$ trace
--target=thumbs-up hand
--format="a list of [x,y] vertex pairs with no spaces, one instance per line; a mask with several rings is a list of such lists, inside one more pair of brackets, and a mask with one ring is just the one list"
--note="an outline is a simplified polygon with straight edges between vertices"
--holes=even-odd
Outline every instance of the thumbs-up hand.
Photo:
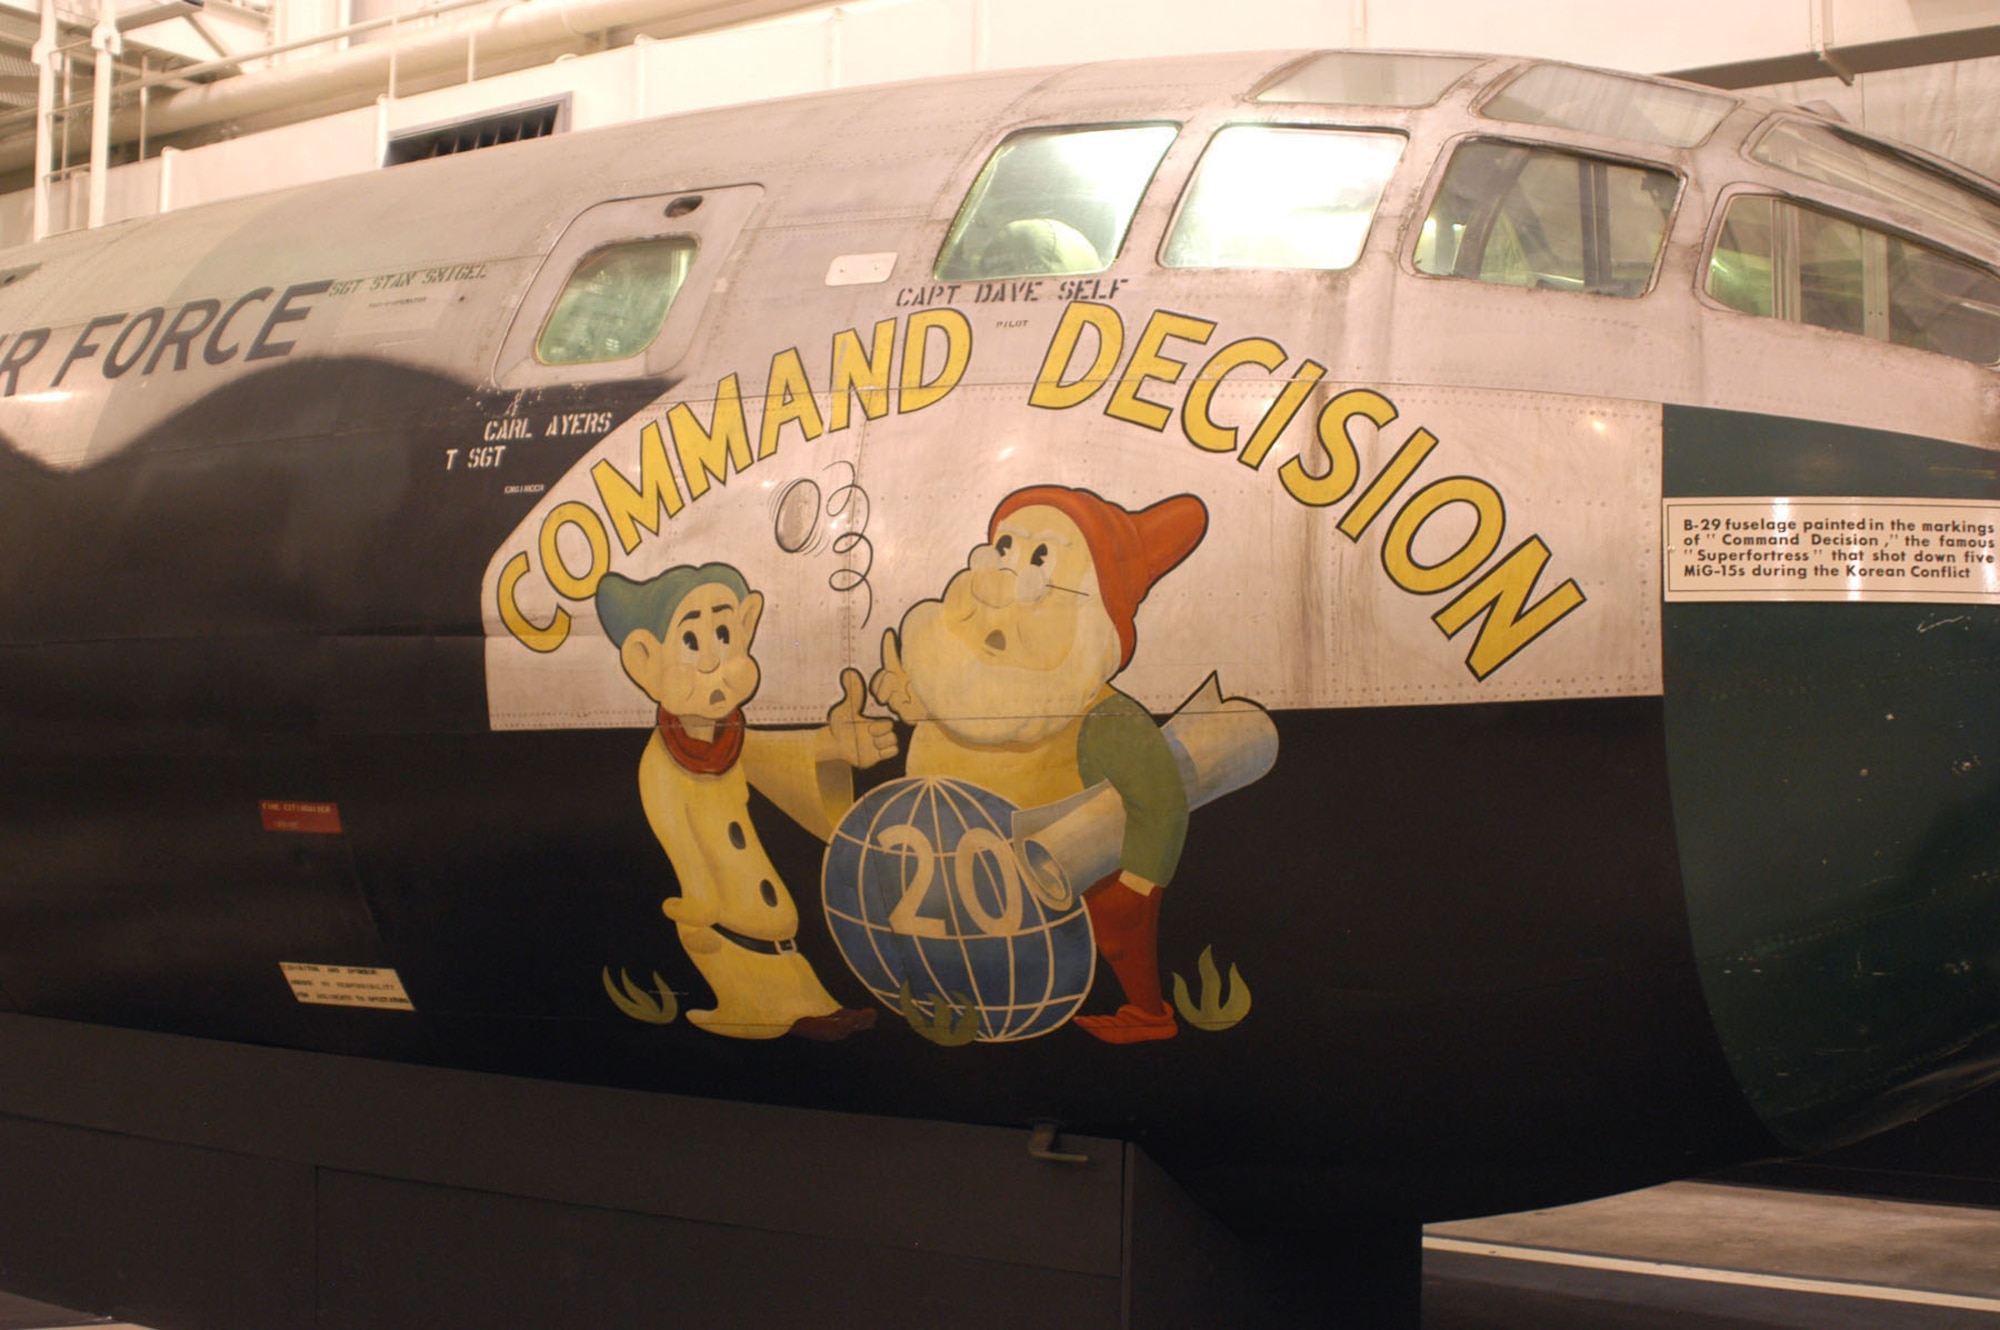
[[910,688],[907,673],[900,658],[900,642],[895,628],[884,631],[882,646],[882,666],[871,679],[872,695],[905,723],[915,724],[928,716]]
[[844,696],[828,711],[826,735],[830,742],[833,756],[853,767],[865,769],[897,753],[898,745],[893,722],[887,719],[873,718],[865,715],[866,693],[863,677],[858,670],[850,668],[842,670],[841,681]]

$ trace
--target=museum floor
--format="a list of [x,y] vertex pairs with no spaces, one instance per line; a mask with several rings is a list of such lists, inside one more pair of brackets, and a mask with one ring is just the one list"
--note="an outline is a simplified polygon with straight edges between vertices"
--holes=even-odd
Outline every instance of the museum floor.
[[[1424,1330],[1765,1330],[1941,1330],[1946,1327],[2000,1327],[2000,1210],[1685,1182],[1569,1207],[1432,1226],[1426,1233]],[[60,1326],[127,1330],[127,1323],[0,1294],[0,1330],[53,1330]]]

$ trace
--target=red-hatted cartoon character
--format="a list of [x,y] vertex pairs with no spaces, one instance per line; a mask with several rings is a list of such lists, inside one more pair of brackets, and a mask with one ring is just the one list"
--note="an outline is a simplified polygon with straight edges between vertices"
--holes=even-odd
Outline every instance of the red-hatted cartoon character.
[[1192,494],[1175,496],[1134,512],[1083,489],[1039,485],[1009,494],[992,515],[985,543],[974,548],[939,600],[919,602],[884,639],[882,668],[871,681],[874,696],[915,728],[908,756],[909,774],[957,777],[984,787],[1024,808],[1050,804],[1105,781],[1123,801],[1125,823],[1118,867],[1084,895],[1097,943],[1123,989],[1125,1004],[1112,1016],[1076,1017],[1076,1024],[1109,1043],[1172,1038],[1178,1030],[1174,1009],[1163,999],[1157,959],[1157,929],[1162,897],[1180,859],[1188,823],[1188,793],[1171,746],[1142,705],[1110,684],[1132,659],[1136,645],[1135,611],[1157,581],[1187,558],[1206,534],[1207,510]]

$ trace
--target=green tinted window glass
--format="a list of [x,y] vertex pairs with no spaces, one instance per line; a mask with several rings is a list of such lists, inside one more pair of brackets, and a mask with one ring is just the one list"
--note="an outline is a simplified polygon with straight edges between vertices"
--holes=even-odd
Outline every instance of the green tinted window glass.
[[1137,125],[1102,128],[1029,131],[1011,136],[997,149],[975,183],[948,236],[934,273],[938,279],[956,281],[1097,272],[1109,267],[1117,255],[1138,203],[1178,129],[1171,125]]
[[1513,81],[1482,108],[1482,115],[1508,121],[1567,129],[1676,147],[1686,147],[1701,143],[1738,103],[1726,95],[1603,72],[1556,65],[1539,65]]
[[1400,134],[1249,126],[1219,130],[1207,148],[1191,182],[1163,254],[1166,266],[1345,269],[1357,259],[1377,206],[1406,141]]
[[1347,51],[1323,54],[1294,69],[1256,94],[1255,101],[1415,108],[1434,104],[1447,88],[1482,63],[1482,58],[1435,55]]
[[1731,204],[1710,259],[1707,290],[1718,301],[1741,312],[1769,318],[1774,312],[1771,227],[1772,200],[1764,198],[1739,198]]
[[1553,149],[1477,139],[1462,145],[1454,154],[1419,237],[1413,261],[1420,272],[1502,284],[1636,298],[1645,291],[1655,270],[1680,183],[1671,171],[1623,164]]
[[625,359],[641,353],[659,333],[694,260],[698,244],[692,236],[674,236],[605,246],[586,256],[559,295],[536,343],[536,356],[544,365],[583,364]]
[[1707,291],[1719,301],[1742,312],[1862,335],[1985,365],[2000,363],[2000,276],[1974,263],[1839,216],[1769,197],[1740,197],[1731,201],[1710,260]]

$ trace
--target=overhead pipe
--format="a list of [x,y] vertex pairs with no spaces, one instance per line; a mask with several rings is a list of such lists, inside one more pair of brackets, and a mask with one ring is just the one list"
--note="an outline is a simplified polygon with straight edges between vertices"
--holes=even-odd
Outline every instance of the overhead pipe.
[[[147,134],[160,137],[290,107],[311,106],[322,112],[368,105],[387,85],[393,63],[398,83],[463,69],[467,40],[476,37],[481,61],[489,64],[508,55],[571,42],[584,35],[720,11],[735,20],[746,6],[726,0],[521,0],[437,24],[405,39],[354,46],[319,58],[286,63],[245,78],[223,79],[154,98],[148,108]],[[353,25],[343,33],[328,33],[158,75],[127,88],[159,87],[357,32],[391,25],[388,18]],[[20,130],[21,115],[0,115],[0,134],[13,127],[15,132],[0,140],[0,171],[26,166],[34,145]],[[442,4],[393,16],[396,23],[407,24],[426,15],[490,4],[490,0],[448,0]],[[824,0],[773,0],[752,6],[760,16],[824,7]],[[136,110],[112,116],[109,133],[120,142],[137,136]]]

